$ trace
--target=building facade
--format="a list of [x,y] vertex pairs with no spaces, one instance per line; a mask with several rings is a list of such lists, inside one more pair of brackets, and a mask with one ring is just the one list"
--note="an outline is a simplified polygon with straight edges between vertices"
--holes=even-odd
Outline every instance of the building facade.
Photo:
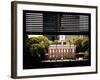
[[53,60],[57,60],[70,59],[74,59],[75,57],[75,52],[76,48],[75,45],[50,45],[48,49],[48,59]]

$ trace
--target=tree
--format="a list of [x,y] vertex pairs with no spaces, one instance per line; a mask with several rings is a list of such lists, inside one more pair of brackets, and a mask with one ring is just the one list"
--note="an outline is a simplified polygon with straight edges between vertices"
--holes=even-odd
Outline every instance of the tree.
[[89,41],[88,36],[81,36],[77,37],[77,38],[74,43],[76,46],[77,53],[78,52],[84,52],[88,50],[89,46]]
[[84,59],[88,59],[89,56],[89,52],[87,51],[85,51],[84,55]]
[[88,50],[89,46],[89,41],[88,36],[84,35],[86,36],[83,35],[79,36],[80,35],[76,36],[68,40],[66,40],[66,43],[70,45],[76,45],[76,53],[80,52],[84,52]]
[[35,43],[37,44],[32,44],[30,48],[31,55],[33,56],[36,61],[40,61],[44,59],[45,58],[45,54],[46,50],[45,52],[45,46],[41,44],[39,44]]
[[84,52],[87,51],[88,51],[89,47],[89,42],[88,38],[84,38],[82,42],[82,47]]
[[48,50],[48,46],[53,43],[51,42],[53,41],[47,40],[49,39],[45,36],[40,36],[36,37],[28,38],[26,41],[26,47],[28,51],[27,55],[28,54],[31,54],[32,57],[33,55],[34,61],[38,61],[37,62],[45,59],[45,54],[46,54]]

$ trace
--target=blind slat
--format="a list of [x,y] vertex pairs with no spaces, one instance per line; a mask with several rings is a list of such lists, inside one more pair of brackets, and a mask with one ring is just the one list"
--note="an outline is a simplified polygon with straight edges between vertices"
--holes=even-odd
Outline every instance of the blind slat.
[[47,13],[40,13],[42,12],[38,13],[30,12],[32,13],[28,12],[26,12],[25,18],[26,26],[25,24],[26,28],[26,32],[37,32],[35,31],[40,32],[58,32],[56,31],[65,32],[88,32],[89,30],[89,15],[85,15],[75,14],[77,15],[73,14],[61,13],[52,13],[54,12],[50,13],[49,12]]

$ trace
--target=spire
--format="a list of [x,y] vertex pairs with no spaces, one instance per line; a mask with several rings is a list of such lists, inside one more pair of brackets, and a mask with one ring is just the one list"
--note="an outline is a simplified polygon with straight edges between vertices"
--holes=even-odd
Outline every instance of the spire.
[[63,44],[65,40],[65,35],[59,35],[59,40],[61,43],[61,45],[65,45]]
[[65,41],[65,35],[59,35],[59,41]]

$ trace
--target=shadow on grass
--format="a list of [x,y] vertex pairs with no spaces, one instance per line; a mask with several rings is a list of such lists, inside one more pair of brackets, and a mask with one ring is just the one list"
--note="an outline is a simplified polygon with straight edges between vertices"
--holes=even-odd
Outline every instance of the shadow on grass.
[[45,68],[51,68],[64,67],[71,67],[84,66],[90,66],[91,65],[89,60],[85,61],[66,61],[60,62],[62,61],[58,62],[60,61],[56,62],[42,62],[30,63],[26,63],[23,65],[23,69],[32,69]]

